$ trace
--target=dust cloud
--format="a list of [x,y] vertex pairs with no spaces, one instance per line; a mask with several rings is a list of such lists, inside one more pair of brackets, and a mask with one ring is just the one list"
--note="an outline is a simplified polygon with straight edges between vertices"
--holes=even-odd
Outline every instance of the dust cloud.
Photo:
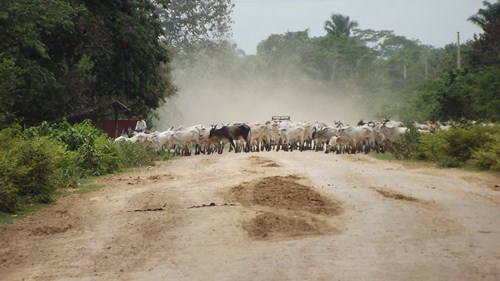
[[157,111],[158,119],[155,123],[156,129],[162,131],[174,126],[189,126],[197,124],[211,125],[216,124],[226,124],[236,122],[264,122],[271,120],[272,116],[290,116],[292,121],[322,122],[329,123],[340,120],[346,123],[355,124],[362,118],[367,119],[371,117],[361,106],[356,106],[356,98],[349,90],[341,89],[318,80],[313,79],[292,69],[285,67],[277,71],[273,65],[273,71],[268,71],[262,62],[254,56],[240,57],[208,56],[204,54],[193,60],[191,64],[181,66],[174,63],[173,76],[173,81],[178,88],[178,93]]

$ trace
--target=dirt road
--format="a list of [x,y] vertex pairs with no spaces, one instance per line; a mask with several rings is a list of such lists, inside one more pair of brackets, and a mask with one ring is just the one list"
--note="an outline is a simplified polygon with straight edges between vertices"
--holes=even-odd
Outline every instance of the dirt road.
[[98,181],[106,188],[88,194],[67,196],[55,205],[5,227],[0,232],[0,280],[7,280],[500,280],[500,178],[491,175],[377,160],[367,155],[335,155],[311,152],[265,152],[184,157],[126,174],[108,176]]

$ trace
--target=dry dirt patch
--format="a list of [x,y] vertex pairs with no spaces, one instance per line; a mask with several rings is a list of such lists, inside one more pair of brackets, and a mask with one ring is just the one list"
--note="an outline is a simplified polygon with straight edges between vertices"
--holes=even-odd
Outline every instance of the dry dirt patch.
[[249,208],[256,210],[259,215],[244,223],[242,226],[252,238],[259,239],[276,238],[280,237],[285,238],[309,235],[318,235],[339,232],[332,219],[343,212],[342,204],[337,200],[320,193],[310,186],[305,185],[299,182],[301,178],[294,176],[272,176],[246,183],[243,183],[230,189],[228,196],[234,200]]

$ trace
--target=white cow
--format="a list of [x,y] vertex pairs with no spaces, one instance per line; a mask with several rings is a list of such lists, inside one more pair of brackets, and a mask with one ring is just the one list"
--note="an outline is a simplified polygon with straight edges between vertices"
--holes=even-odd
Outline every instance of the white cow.
[[266,123],[262,124],[258,122],[248,124],[250,128],[251,132],[251,142],[250,140],[251,147],[251,151],[256,151],[258,152],[265,149],[269,151],[271,148],[270,143],[271,145],[271,133],[268,126],[270,123],[270,121],[266,122]]
[[175,147],[175,151],[177,155],[182,155],[186,156],[191,155],[191,151],[189,146],[195,144],[195,154],[200,154],[200,137],[206,129],[203,125],[195,125],[184,129],[181,127],[173,131],[171,138],[172,143]]
[[346,139],[340,136],[332,136],[328,142],[326,146],[325,153],[334,152],[338,154],[348,152],[349,148],[349,141]]
[[167,151],[168,154],[173,145],[172,138],[172,136],[175,132],[170,129],[169,130],[161,132],[157,132],[153,133],[153,135],[151,139],[153,146],[157,152],[166,151]]
[[304,144],[306,137],[306,127],[302,124],[297,124],[289,123],[289,126],[282,126],[279,130],[279,134],[283,140],[284,149],[292,151],[297,145],[299,149],[302,152],[304,148]]
[[119,137],[114,140],[115,142],[126,141],[131,142],[133,143],[138,141],[142,142],[147,141],[151,141],[151,137],[152,138],[154,133],[144,133],[140,132],[142,133],[136,133],[131,137],[130,138],[124,135],[123,135]]
[[385,138],[385,142],[388,147],[392,147],[395,142],[403,135],[408,131],[407,127],[394,127],[388,126],[384,124],[380,127],[379,132],[383,134]]
[[282,121],[274,121],[268,122],[266,123],[269,129],[270,137],[271,137],[271,141],[276,148],[276,151],[279,151],[282,144],[284,140],[280,133],[280,130],[289,126],[290,125],[290,121],[284,120]]
[[314,141],[314,149],[317,151],[323,150],[323,148],[324,144],[328,144],[328,143],[333,136],[336,136],[338,129],[336,128],[328,127],[324,127],[320,129],[316,130],[315,126],[312,136],[312,140]]
[[374,146],[375,142],[375,134],[373,128],[367,125],[361,126],[344,126],[339,129],[337,134],[342,137],[348,141],[351,148],[351,152],[355,153],[360,150],[364,147],[366,154]]

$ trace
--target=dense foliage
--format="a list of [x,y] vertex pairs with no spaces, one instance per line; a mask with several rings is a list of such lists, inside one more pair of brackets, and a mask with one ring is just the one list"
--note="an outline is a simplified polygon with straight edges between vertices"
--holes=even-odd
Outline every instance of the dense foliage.
[[415,159],[436,162],[445,167],[459,167],[468,164],[479,169],[486,170],[500,171],[500,127],[492,125],[488,126],[483,124],[477,125],[466,124],[457,126],[445,131],[438,131],[433,134],[420,134],[416,132],[415,128],[411,128],[409,133],[405,134],[395,145],[394,154],[397,159]]
[[161,25],[164,31],[165,42],[174,49],[177,54],[185,54],[191,51],[194,46],[209,46],[216,42],[229,37],[232,23],[231,15],[234,5],[231,0],[192,0],[188,1],[182,0],[171,0],[163,6],[159,5],[158,10],[160,17]]
[[8,128],[0,131],[0,183],[0,211],[15,212],[25,203],[35,202],[44,203],[50,202],[55,191],[60,188],[75,187],[78,179],[84,177],[92,175],[102,175],[116,172],[123,168],[136,166],[151,165],[156,157],[156,153],[153,148],[146,143],[128,144],[118,144],[109,139],[103,132],[97,129],[87,121],[79,124],[71,125],[66,122],[50,125],[46,123],[24,130],[18,127]]
[[[169,79],[169,57],[166,47],[161,44],[159,38],[163,33],[155,6],[149,1],[108,1],[74,0],[70,1],[56,0],[43,1],[31,0],[7,0],[0,2],[0,75],[0,128],[4,128],[13,122],[21,122],[27,126],[74,116],[118,100],[130,106],[136,114],[145,113],[160,106],[174,90]],[[90,113],[89,117],[97,118]]]
[[64,176],[65,158],[65,150],[63,145],[47,138],[38,138],[35,140],[28,140],[24,139],[19,129],[12,128],[1,131],[0,136],[0,181],[2,185],[0,189],[0,211],[7,211],[12,212],[17,210],[21,201],[46,203],[50,201],[50,194],[54,192],[56,188],[67,185],[68,179]]

